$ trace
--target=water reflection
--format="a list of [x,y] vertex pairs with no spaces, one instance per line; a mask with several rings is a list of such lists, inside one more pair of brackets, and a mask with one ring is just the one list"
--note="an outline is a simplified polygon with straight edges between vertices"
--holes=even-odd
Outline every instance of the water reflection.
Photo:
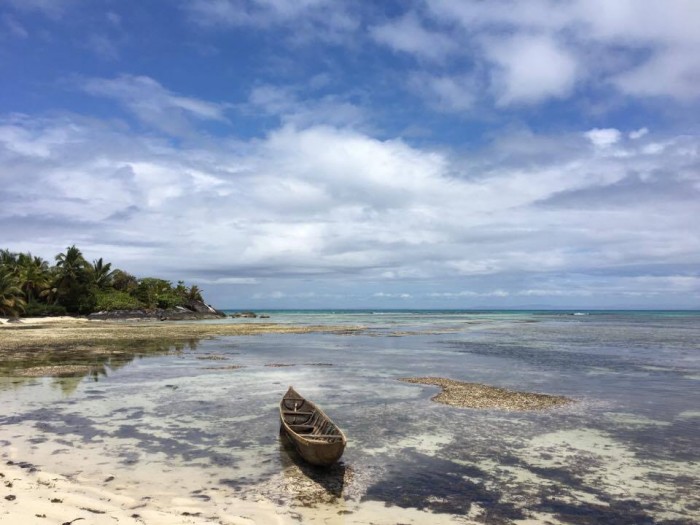
[[53,385],[67,395],[73,394],[83,379],[89,378],[96,382],[123,368],[137,359],[151,356],[178,355],[186,351],[195,352],[201,339],[194,339],[176,342],[161,340],[134,343],[126,341],[112,342],[107,347],[99,343],[81,345],[73,349],[64,349],[53,351],[19,352],[0,362],[0,389],[13,389],[34,383],[36,378],[53,377]]

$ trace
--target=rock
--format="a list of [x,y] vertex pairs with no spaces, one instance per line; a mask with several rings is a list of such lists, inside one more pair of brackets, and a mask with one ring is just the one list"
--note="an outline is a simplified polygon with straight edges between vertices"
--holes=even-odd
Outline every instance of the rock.
[[198,305],[198,310],[193,310],[188,308],[178,307],[170,309],[159,309],[147,310],[143,309],[106,311],[93,313],[88,316],[88,320],[144,320],[148,321],[159,320],[163,321],[170,320],[188,320],[209,319],[222,318],[227,316],[209,305],[201,303],[202,306]]
[[244,311],[242,312],[238,312],[234,313],[231,317],[236,318],[257,318],[258,316],[254,312],[250,311]]

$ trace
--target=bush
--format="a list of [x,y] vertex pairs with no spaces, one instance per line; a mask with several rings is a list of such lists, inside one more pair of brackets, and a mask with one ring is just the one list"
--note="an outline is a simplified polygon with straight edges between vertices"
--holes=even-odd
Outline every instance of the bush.
[[148,308],[162,308],[166,309],[184,305],[186,300],[178,294],[177,289],[174,289],[169,281],[153,278],[144,278],[139,281],[138,287],[133,294]]
[[67,314],[66,308],[60,305],[39,303],[32,301],[26,307],[23,316],[28,317],[60,316]]
[[138,309],[143,307],[142,303],[137,299],[126,292],[113,290],[107,290],[105,291],[101,291],[96,294],[96,300],[95,311],[133,310],[134,309]]

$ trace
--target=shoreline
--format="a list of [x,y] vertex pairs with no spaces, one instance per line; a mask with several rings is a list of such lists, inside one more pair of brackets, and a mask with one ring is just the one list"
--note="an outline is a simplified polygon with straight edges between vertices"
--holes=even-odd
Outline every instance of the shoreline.
[[108,345],[120,343],[134,344],[159,342],[164,344],[187,343],[195,339],[207,339],[220,336],[245,336],[277,333],[286,334],[321,333],[351,334],[363,331],[364,327],[356,327],[321,325],[305,326],[271,323],[211,323],[194,321],[90,320],[85,318],[65,317],[24,318],[19,322],[4,322],[0,324],[0,358],[17,358],[17,352],[59,351],[66,350],[84,350],[89,352],[91,348],[99,353],[109,350]]

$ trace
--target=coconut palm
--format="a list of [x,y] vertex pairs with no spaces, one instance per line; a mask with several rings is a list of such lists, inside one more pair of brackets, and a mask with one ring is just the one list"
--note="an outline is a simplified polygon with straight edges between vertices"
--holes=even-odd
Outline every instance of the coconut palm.
[[17,316],[24,311],[26,304],[22,296],[22,289],[18,286],[16,277],[9,271],[6,268],[0,267],[0,315],[12,317]]
[[203,298],[202,296],[201,289],[196,285],[192,285],[187,292],[187,299],[190,301],[198,301],[203,302]]
[[59,279],[75,279],[84,272],[88,264],[79,249],[74,245],[67,248],[65,253],[61,253],[56,256],[56,265],[59,270]]
[[102,258],[100,258],[92,263],[91,269],[93,282],[97,288],[103,290],[111,286],[115,272],[111,270],[111,263],[104,263]]
[[0,267],[10,268],[14,270],[17,264],[17,254],[13,253],[6,249],[2,249],[0,252]]
[[19,285],[23,292],[28,303],[33,301],[39,297],[45,297],[51,287],[52,279],[48,263],[40,257],[32,257],[31,253],[22,254],[17,257],[17,274]]
[[65,253],[61,253],[56,256],[56,269],[57,273],[56,290],[57,303],[63,306],[70,312],[77,312],[82,313],[88,311],[94,306],[95,296],[90,280],[89,265],[78,248],[73,245],[67,248]]

